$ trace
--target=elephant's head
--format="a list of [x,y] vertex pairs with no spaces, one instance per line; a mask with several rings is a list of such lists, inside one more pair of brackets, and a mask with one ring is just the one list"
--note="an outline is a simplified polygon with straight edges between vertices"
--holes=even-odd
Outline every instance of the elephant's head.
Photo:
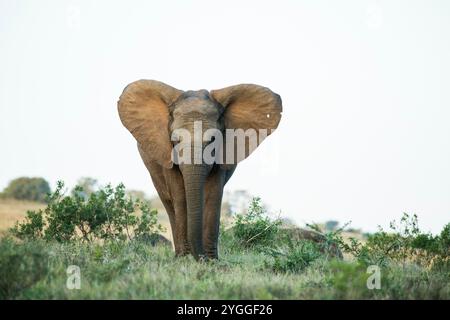
[[[139,80],[128,85],[124,90],[118,103],[118,108],[121,121],[136,139],[141,149],[151,159],[166,168],[178,167],[182,174],[185,186],[188,217],[188,238],[193,255],[197,258],[203,254],[202,235],[203,193],[205,179],[215,165],[219,165],[224,169],[234,165],[245,158],[254,150],[255,145],[249,147],[249,139],[245,141],[245,154],[240,156],[237,151],[234,157],[226,159],[227,147],[231,141],[236,144],[239,138],[225,134],[225,129],[254,129],[256,133],[264,129],[267,133],[259,136],[256,146],[277,127],[281,117],[282,106],[280,97],[267,88],[251,84],[242,84],[208,92],[205,90],[184,92],[160,82],[151,80]],[[209,148],[212,152],[204,153],[215,137],[214,144],[220,148],[221,144],[214,132],[219,132],[223,138],[224,152]],[[213,156],[213,161],[204,158],[205,153]],[[178,159],[182,156],[183,160]]]

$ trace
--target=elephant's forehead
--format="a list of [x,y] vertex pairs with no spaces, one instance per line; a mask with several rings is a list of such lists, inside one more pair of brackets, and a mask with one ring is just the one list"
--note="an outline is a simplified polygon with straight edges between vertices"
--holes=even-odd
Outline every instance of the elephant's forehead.
[[197,113],[205,115],[214,116],[219,114],[219,109],[215,103],[207,96],[190,96],[185,98],[178,101],[175,107],[174,112],[174,116],[192,113]]

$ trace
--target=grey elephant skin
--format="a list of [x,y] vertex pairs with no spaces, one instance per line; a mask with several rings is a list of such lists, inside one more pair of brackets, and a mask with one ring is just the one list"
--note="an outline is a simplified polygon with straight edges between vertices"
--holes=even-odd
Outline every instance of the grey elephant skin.
[[[203,161],[176,164],[173,157],[173,149],[180,141],[173,141],[173,134],[178,129],[189,130],[194,141],[194,123],[201,121],[203,133],[210,129],[217,129],[224,133],[226,129],[241,129],[268,130],[268,136],[277,128],[281,118],[282,105],[280,96],[265,87],[252,84],[241,84],[217,90],[182,91],[155,80],[138,80],[126,86],[118,102],[118,110],[121,121],[137,141],[138,150],[169,216],[176,255],[192,254],[196,259],[218,258],[218,242],[221,204],[224,186],[233,174],[238,163],[247,157],[254,149],[246,147],[244,156],[230,163],[218,158],[212,163]],[[204,150],[210,141],[203,141],[199,144],[192,141],[192,157],[198,147]],[[258,147],[264,138],[258,138]],[[225,157],[221,152],[220,157]]]

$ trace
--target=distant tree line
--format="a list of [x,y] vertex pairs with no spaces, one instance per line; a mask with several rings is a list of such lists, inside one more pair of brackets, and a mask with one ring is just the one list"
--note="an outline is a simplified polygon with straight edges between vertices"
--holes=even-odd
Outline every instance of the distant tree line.
[[39,177],[20,177],[11,181],[7,187],[0,194],[1,197],[6,198],[12,198],[20,200],[27,200],[41,202],[46,202],[47,196],[51,191],[49,183],[43,178]]
[[[20,200],[36,201],[44,203],[48,203],[48,195],[53,193],[47,180],[41,177],[20,177],[11,181],[5,189],[0,194],[0,198],[10,198]],[[78,190],[77,194],[85,199],[89,198],[91,194],[99,190],[101,187],[96,179],[89,177],[83,177],[78,180],[76,185],[82,188],[82,193]],[[150,204],[150,200],[144,192],[139,190],[126,190],[126,195],[130,197],[144,201]],[[73,195],[75,191],[75,187],[69,192]]]

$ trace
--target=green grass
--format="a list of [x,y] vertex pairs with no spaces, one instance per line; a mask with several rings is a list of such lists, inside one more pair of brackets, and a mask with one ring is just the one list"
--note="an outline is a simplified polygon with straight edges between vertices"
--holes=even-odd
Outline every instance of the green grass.
[[[364,266],[356,262],[329,260],[320,257],[298,271],[281,272],[271,267],[271,256],[258,251],[236,249],[223,244],[219,261],[199,263],[188,257],[176,258],[170,247],[161,245],[155,247],[136,241],[107,243],[102,245],[93,243],[64,243],[33,241],[20,243],[3,238],[0,242],[0,269],[2,276],[0,283],[0,298],[5,299],[374,299],[450,299],[449,270],[428,270],[412,264],[404,266],[387,266],[381,269],[381,290],[370,290],[365,286],[368,275]],[[66,286],[67,277],[66,270],[69,265],[78,265],[81,271],[81,290],[69,290]]]

